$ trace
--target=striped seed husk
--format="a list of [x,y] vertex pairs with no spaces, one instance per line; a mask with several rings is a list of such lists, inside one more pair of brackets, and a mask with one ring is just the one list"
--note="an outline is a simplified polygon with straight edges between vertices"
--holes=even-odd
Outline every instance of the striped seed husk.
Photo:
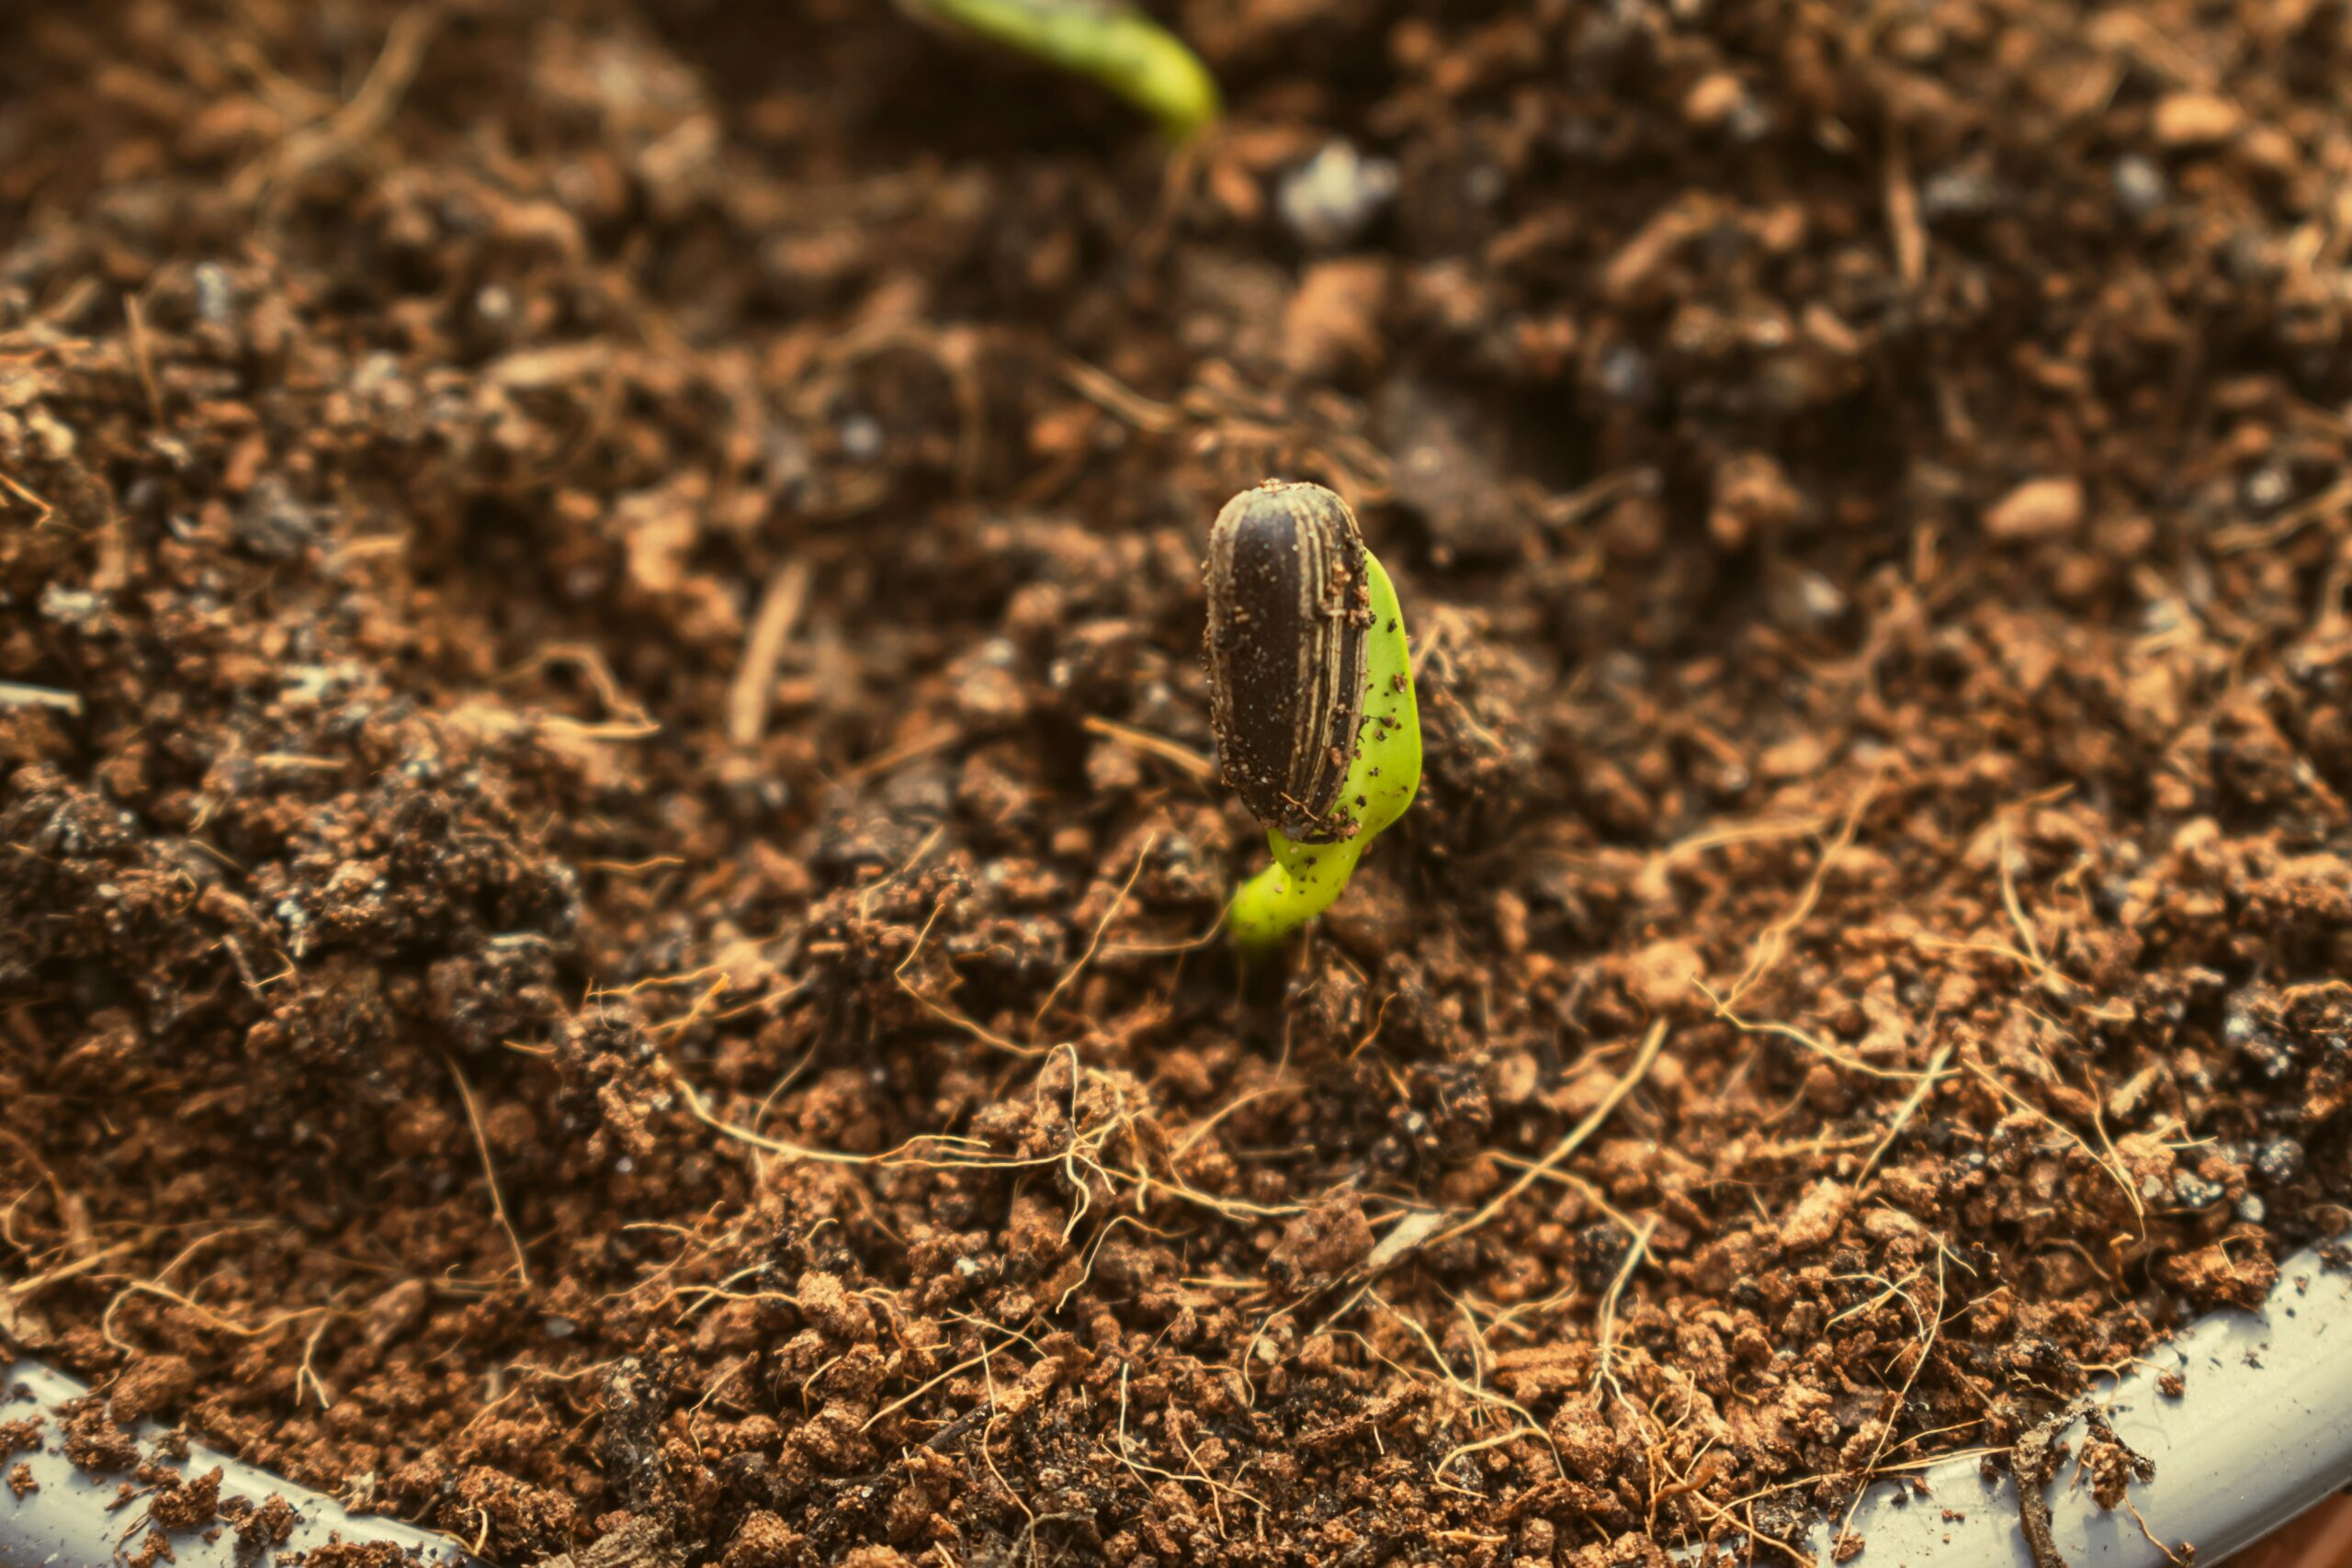
[[1269,481],[1232,498],[1213,524],[1205,570],[1208,621],[1205,647],[1215,729],[1226,781],[1265,825],[1299,842],[1330,842],[1351,836],[1359,827],[1340,797],[1357,748],[1365,698],[1367,636],[1372,620],[1364,547],[1354,513],[1339,495],[1316,483]]

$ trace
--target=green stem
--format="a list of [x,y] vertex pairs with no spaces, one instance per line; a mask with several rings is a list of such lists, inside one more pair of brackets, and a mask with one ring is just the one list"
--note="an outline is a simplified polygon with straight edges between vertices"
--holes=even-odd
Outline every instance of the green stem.
[[1245,952],[1268,949],[1327,908],[1344,889],[1362,854],[1376,836],[1401,818],[1418,793],[1422,756],[1409,647],[1393,582],[1378,559],[1365,552],[1374,631],[1367,649],[1368,693],[1357,750],[1340,796],[1358,829],[1351,836],[1327,843],[1300,843],[1272,829],[1267,837],[1275,863],[1242,886],[1227,917],[1228,931]]
[[977,34],[1069,72],[1089,76],[1152,115],[1171,139],[1182,141],[1217,118],[1220,95],[1206,67],[1181,40],[1128,4],[1106,0],[908,0],[911,4]]
[[1248,881],[1238,892],[1228,916],[1228,928],[1237,943],[1246,949],[1261,950],[1278,943],[1282,938],[1327,908],[1345,887],[1370,834],[1329,843],[1303,845],[1271,829],[1267,839],[1276,862]]

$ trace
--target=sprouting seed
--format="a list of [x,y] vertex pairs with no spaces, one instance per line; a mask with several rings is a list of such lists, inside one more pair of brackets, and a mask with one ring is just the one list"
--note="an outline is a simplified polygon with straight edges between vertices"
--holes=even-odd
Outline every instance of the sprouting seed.
[[1244,947],[1268,946],[1325,909],[1341,892],[1364,848],[1409,807],[1419,784],[1421,749],[1408,642],[1395,590],[1385,570],[1363,544],[1355,516],[1340,496],[1316,483],[1271,481],[1238,495],[1221,511],[1212,529],[1206,571],[1208,622],[1206,650],[1213,717],[1225,778],[1265,826],[1275,863],[1240,889],[1228,917],[1228,927]]
[[1200,59],[1182,41],[1136,7],[1120,0],[899,0],[903,6],[918,17],[938,19],[1074,73],[1089,76],[1152,116],[1171,139],[1182,140],[1215,121],[1221,109],[1216,84]]

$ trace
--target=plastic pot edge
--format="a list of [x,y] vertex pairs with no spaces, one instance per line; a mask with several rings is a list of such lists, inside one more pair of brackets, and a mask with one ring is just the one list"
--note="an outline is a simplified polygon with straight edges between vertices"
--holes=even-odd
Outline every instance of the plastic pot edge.
[[[31,1358],[0,1363],[0,1424],[42,1416],[37,1446],[0,1457],[0,1568],[98,1568],[134,1558],[149,1536],[144,1488],[118,1506],[125,1472],[92,1473],[68,1460],[57,1407],[91,1393],[84,1383]],[[330,1496],[288,1482],[190,1439],[186,1460],[169,1460],[155,1444],[162,1431],[151,1422],[134,1427],[143,1459],[182,1476],[200,1476],[216,1466],[220,1469],[220,1502],[242,1499],[257,1508],[273,1497],[281,1498],[297,1512],[288,1540],[257,1552],[244,1551],[233,1524],[168,1530],[171,1560],[182,1568],[254,1568],[332,1543],[385,1542],[405,1551],[409,1562],[438,1568],[489,1568],[447,1538],[389,1517],[352,1513]],[[37,1487],[19,1495],[5,1478],[21,1463]]]
[[[2352,1483],[2352,1270],[2330,1265],[2316,1247],[2286,1259],[2260,1311],[2209,1313],[2164,1342],[2123,1376],[2101,1380],[2090,1397],[2122,1442],[2156,1466],[2151,1480],[2131,1485],[2126,1506],[2102,1510],[2076,1465],[2086,1429],[2079,1414],[2062,1431],[2069,1457],[2042,1489],[2052,1509],[2052,1540],[2069,1568],[2174,1568],[2167,1550],[2193,1543],[2197,1563],[2216,1563]],[[1872,1482],[1847,1514],[1819,1521],[1790,1547],[1816,1568],[2037,1568],[2020,1525],[2019,1496],[2004,1463],[1988,1475],[1980,1457],[1945,1460],[1912,1474]],[[2168,1374],[2182,1380],[2177,1397],[2159,1386]],[[1836,1542],[1850,1533],[1849,1555],[1839,1558]],[[1786,1560],[1766,1546],[1757,1561]]]
[[[2071,1462],[2046,1484],[2054,1542],[2071,1568],[2157,1568],[2169,1562],[2165,1548],[2191,1542],[2207,1563],[2257,1540],[2352,1482],[2352,1271],[2330,1266],[2314,1248],[2287,1259],[2261,1311],[2213,1313],[2191,1324],[2123,1376],[2105,1381],[2092,1396],[2123,1442],[2156,1465],[2154,1479],[2132,1488],[2130,1506],[2103,1511]],[[1988,1475],[1979,1458],[1957,1458],[1871,1485],[1845,1516],[1819,1522],[1792,1548],[1822,1568],[1835,1568],[1839,1537],[1860,1551],[1845,1561],[1935,1568],[2036,1568],[2019,1524],[2018,1496],[2005,1469]],[[27,1464],[39,1489],[19,1496],[0,1482],[0,1568],[68,1568],[116,1562],[146,1535],[138,1504],[113,1509],[120,1475],[91,1475],[64,1458],[54,1407],[90,1392],[79,1382],[28,1358],[0,1368],[0,1422],[47,1416],[39,1447],[7,1459]],[[281,1554],[346,1541],[387,1541],[439,1568],[488,1568],[451,1540],[390,1518],[353,1514],[330,1499],[194,1442],[171,1470],[198,1474],[220,1466],[222,1500],[285,1498],[300,1516]],[[221,1529],[209,1543],[198,1530],[171,1533],[175,1560],[193,1568],[242,1565],[234,1529]],[[2078,1416],[2063,1433],[2078,1454],[2085,1426]],[[2182,1380],[2177,1396],[2159,1387],[2167,1375]]]

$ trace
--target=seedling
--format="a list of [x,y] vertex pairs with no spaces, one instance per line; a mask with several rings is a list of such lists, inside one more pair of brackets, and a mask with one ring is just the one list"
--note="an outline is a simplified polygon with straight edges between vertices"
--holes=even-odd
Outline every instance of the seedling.
[[1216,120],[1221,103],[1215,81],[1198,57],[1178,39],[1124,0],[900,0],[912,14],[945,21],[995,43],[1023,52],[1062,70],[1090,77],[1153,116],[1170,138],[1181,141]]
[[1206,571],[1208,615],[1206,654],[1214,723],[1226,779],[1265,826],[1274,863],[1239,889],[1227,918],[1230,932],[1245,949],[1267,948],[1328,908],[1344,888],[1365,848],[1409,807],[1420,782],[1421,745],[1407,634],[1393,583],[1363,541],[1355,516],[1340,496],[1317,484],[1270,481],[1237,496],[1222,509],[1212,529]]

